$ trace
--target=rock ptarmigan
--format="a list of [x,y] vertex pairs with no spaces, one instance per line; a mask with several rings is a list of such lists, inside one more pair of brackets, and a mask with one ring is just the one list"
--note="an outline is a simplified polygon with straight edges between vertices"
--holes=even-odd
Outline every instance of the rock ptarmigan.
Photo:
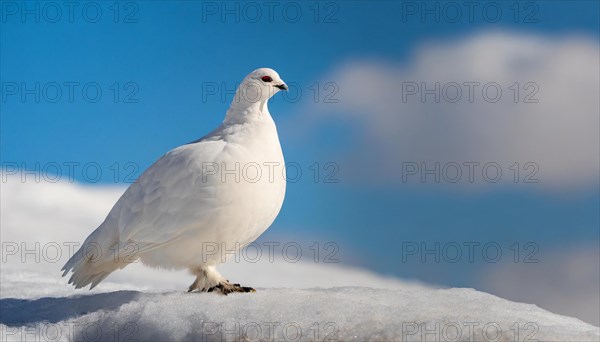
[[79,289],[90,284],[91,290],[112,272],[138,260],[148,266],[170,269],[189,269],[196,278],[189,291],[254,292],[252,288],[230,283],[214,267],[225,261],[226,257],[252,242],[270,226],[279,212],[283,202],[286,188],[284,160],[275,124],[268,110],[267,101],[278,91],[288,89],[276,71],[262,67],[249,74],[241,83],[221,125],[203,138],[169,151],[145,171],[125,192],[114,206],[102,224],[88,236],[82,246],[63,267],[63,276],[72,271],[69,282]]

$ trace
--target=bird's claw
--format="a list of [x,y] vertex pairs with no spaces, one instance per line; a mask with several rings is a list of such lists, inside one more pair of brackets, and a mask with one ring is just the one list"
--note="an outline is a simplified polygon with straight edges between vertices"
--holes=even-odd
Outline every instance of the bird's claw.
[[237,283],[233,284],[227,282],[225,283],[221,283],[213,287],[209,288],[207,292],[212,292],[216,290],[219,290],[222,294],[226,295],[230,293],[236,292],[247,293],[252,293],[257,291],[254,288],[241,286]]

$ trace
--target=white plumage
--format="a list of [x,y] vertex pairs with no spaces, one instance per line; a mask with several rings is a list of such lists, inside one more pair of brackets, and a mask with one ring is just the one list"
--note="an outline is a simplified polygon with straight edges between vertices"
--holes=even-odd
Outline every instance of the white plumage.
[[64,275],[73,272],[69,282],[79,288],[89,285],[93,288],[113,271],[126,266],[139,258],[145,265],[173,269],[189,268],[197,279],[188,290],[212,291],[217,289],[224,293],[253,291],[253,289],[229,283],[213,267],[223,262],[228,255],[252,242],[272,224],[282,205],[286,189],[284,160],[275,124],[267,108],[267,100],[281,89],[288,89],[274,69],[262,68],[251,72],[240,85],[223,123],[216,129],[203,138],[170,151],[153,164],[126,191],[112,209],[105,220],[85,241],[81,248],[63,267]]

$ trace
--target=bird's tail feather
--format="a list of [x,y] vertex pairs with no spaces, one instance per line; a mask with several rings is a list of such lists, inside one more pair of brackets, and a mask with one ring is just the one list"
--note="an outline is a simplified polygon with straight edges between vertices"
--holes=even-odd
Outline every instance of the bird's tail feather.
[[91,284],[90,290],[96,286],[111,273],[126,266],[128,264],[122,260],[116,259],[112,257],[112,254],[103,256],[101,255],[87,253],[88,250],[85,244],[66,262],[62,269],[64,278],[71,270],[73,272],[69,280],[69,284],[73,284],[77,290],[90,284]]

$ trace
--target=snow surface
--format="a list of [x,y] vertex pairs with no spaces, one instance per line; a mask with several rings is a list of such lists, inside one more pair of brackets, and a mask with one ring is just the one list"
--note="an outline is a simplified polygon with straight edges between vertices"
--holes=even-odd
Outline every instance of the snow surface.
[[52,340],[59,334],[63,338],[82,340],[115,339],[153,341],[184,340],[218,341],[223,340],[304,340],[445,341],[516,341],[533,340],[556,341],[599,341],[598,329],[577,319],[550,313],[533,305],[516,303],[470,289],[405,289],[391,290],[360,287],[337,287],[325,289],[284,289],[280,288],[260,289],[255,294],[235,294],[227,296],[209,293],[187,293],[181,292],[145,293],[134,291],[120,291],[79,296],[47,298],[32,300],[2,299],[2,340],[20,340],[25,333],[33,331],[40,339]]
[[[577,319],[551,313],[531,304],[516,303],[471,289],[442,289],[374,274],[368,271],[327,263],[305,260],[295,263],[276,258],[262,258],[257,262],[229,262],[220,268],[222,274],[232,281],[257,288],[257,293],[224,296],[212,293],[185,293],[194,278],[186,272],[157,270],[134,264],[114,273],[93,291],[74,290],[58,272],[68,256],[64,248],[58,258],[48,246],[62,246],[69,242],[80,242],[103,218],[124,188],[90,188],[68,183],[24,182],[10,177],[1,183],[2,271],[0,275],[0,341],[26,340],[47,341],[70,340],[136,340],[140,341],[193,340],[217,341],[222,340],[308,340],[503,341],[547,340],[552,341],[600,341],[600,329]],[[18,246],[19,251],[9,251],[6,243]],[[41,245],[33,254],[25,252],[25,248],[36,250],[35,243]]]

